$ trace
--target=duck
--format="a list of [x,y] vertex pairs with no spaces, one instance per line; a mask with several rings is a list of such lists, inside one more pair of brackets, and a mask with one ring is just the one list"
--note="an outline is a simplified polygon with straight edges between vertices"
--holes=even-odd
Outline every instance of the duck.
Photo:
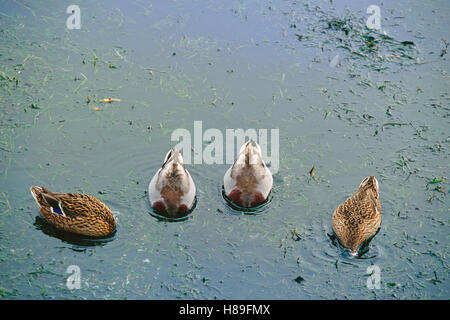
[[224,176],[224,191],[227,198],[234,204],[243,208],[250,208],[258,206],[265,202],[271,191],[273,183],[273,178],[271,172],[264,162],[262,156],[261,148],[257,142],[253,140],[249,140],[241,146],[238,156],[234,163],[226,172]]
[[111,211],[108,206],[95,197],[87,194],[69,193],[55,193],[44,187],[36,186],[31,186],[30,191],[39,208],[40,213],[45,220],[58,229],[77,234],[90,237],[101,237],[111,234],[116,228],[116,221]]
[[370,176],[363,179],[359,186],[358,190],[343,203],[338,206],[334,212],[332,218],[332,228],[335,234],[339,239],[344,247],[350,249],[352,255],[357,255],[358,248],[364,242],[375,235],[381,225],[382,216],[381,215],[381,206],[379,196],[379,184],[377,180],[374,176]]
[[169,218],[176,218],[186,216],[193,206],[195,202],[196,192],[196,186],[189,172],[185,167],[183,158],[180,150],[175,150],[172,148],[167,153],[163,165],[158,170],[152,178],[149,184],[148,190],[149,200],[152,208],[156,213]]

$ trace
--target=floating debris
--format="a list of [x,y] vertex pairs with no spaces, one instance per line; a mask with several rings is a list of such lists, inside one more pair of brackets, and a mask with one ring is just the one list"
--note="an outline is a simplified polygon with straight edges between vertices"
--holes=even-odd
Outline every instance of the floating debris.
[[292,233],[291,236],[294,241],[298,241],[301,240],[301,236],[296,230],[295,228],[293,231],[292,229]]
[[396,283],[394,282],[389,282],[386,284],[390,287],[395,287],[396,285]]
[[302,277],[300,276],[299,276],[293,280],[296,281],[294,282],[300,283],[306,280]]
[[419,58],[419,52],[414,42],[409,40],[398,40],[382,32],[372,29],[367,29],[365,18],[354,14],[349,11],[345,15],[340,15],[336,12],[324,10],[318,6],[310,9],[314,13],[304,18],[307,29],[300,34],[297,28],[292,30],[297,30],[293,34],[297,40],[302,40],[302,42],[310,42],[308,45],[319,47],[322,51],[327,50],[335,55],[338,54],[338,49],[344,49],[352,54],[346,57],[340,55],[339,60],[344,67],[346,62],[354,58],[350,56],[355,55],[363,58],[360,61],[363,66],[380,71],[388,68],[385,64],[389,62],[389,69],[396,64],[399,68],[405,66],[420,63]]
[[436,178],[428,182],[428,184],[436,184],[441,182],[443,181],[442,177],[441,179],[439,179]]
[[384,127],[389,126],[396,126],[409,125],[406,123],[384,123],[382,126],[382,131],[384,131]]
[[442,43],[443,42],[445,47],[441,52],[440,57],[443,57],[446,53],[447,55],[447,51],[449,44],[446,40],[442,39]]
[[313,166],[309,172],[311,178],[312,177],[313,177],[315,173],[315,166]]
[[100,100],[100,102],[105,103],[120,102],[121,100],[119,99],[111,98],[108,98]]

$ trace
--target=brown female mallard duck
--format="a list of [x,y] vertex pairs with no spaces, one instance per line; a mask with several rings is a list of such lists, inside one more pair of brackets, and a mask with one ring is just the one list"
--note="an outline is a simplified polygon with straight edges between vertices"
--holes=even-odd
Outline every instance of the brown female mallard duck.
[[378,180],[373,176],[365,178],[361,183],[357,192],[352,195],[342,204],[338,206],[333,215],[332,220],[332,227],[334,232],[340,240],[344,247],[349,248],[355,256],[359,246],[366,240],[377,232],[381,224],[381,207],[379,197]]
[[57,228],[62,230],[87,236],[96,237],[108,235],[116,229],[116,222],[108,206],[96,198],[90,195],[71,193],[64,194],[62,193],[54,193],[43,187],[31,186],[30,190],[39,207],[40,213],[48,222]]

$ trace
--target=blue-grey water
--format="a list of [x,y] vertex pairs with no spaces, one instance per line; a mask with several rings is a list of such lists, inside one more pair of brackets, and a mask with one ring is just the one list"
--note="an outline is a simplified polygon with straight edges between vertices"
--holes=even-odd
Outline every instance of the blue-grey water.
[[[450,299],[449,260],[449,52],[449,1],[216,1],[76,1],[80,9],[80,29],[67,29],[67,8],[71,3],[60,1],[0,0],[0,298],[5,299]],[[226,129],[267,129],[279,129],[279,164],[270,201],[257,214],[247,215],[230,209],[222,196],[223,176],[229,164],[186,164],[197,185],[197,205],[187,220],[176,222],[160,221],[150,214],[146,187],[170,148],[179,142],[171,140],[172,132],[180,128],[189,130],[194,145],[194,121],[202,121],[202,130],[217,129],[225,136]],[[29,185],[42,185],[56,192],[81,192],[91,194],[108,204],[118,218],[118,230],[112,237],[96,242],[59,233],[39,218],[39,211],[29,191]],[[383,220],[381,229],[369,245],[369,250],[359,258],[352,257],[330,240],[332,213],[368,175],[375,175],[379,181]],[[380,7],[381,30],[367,29],[368,6]],[[81,268],[80,289],[69,289],[67,282],[71,265]],[[373,275],[374,266],[378,267],[379,283]],[[121,99],[112,103],[101,103],[106,98]]]

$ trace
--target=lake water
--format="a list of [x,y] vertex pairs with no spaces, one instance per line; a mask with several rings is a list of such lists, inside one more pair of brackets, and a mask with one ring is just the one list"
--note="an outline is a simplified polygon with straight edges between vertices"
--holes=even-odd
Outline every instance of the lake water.
[[[450,6],[448,1],[226,1],[79,1],[81,29],[67,29],[67,3],[59,1],[0,1],[0,298],[12,299],[450,299],[449,255],[449,56],[447,52]],[[270,150],[279,145],[279,168],[275,174],[270,202],[255,214],[249,215],[229,208],[222,196],[223,176],[230,164],[199,163],[186,165],[197,186],[197,205],[187,220],[176,222],[160,221],[150,214],[147,191],[148,182],[161,165],[167,151],[179,142],[170,139],[176,129],[185,128],[206,147],[211,142],[194,135],[194,121],[201,121],[203,132],[215,128],[225,135],[227,129],[267,129]],[[108,204],[119,220],[116,234],[97,242],[57,232],[39,218],[39,211],[29,191],[30,185],[42,185],[56,192],[79,192],[91,194]],[[371,174],[379,180],[383,220],[381,228],[363,255],[356,259],[330,241],[332,212]],[[369,30],[366,26],[369,5],[380,7],[381,30]],[[76,265],[81,272],[81,287],[71,290],[67,287],[68,267]],[[271,129],[279,129],[279,140],[270,144]],[[379,277],[378,287],[368,288],[367,282],[375,283],[374,269]],[[99,102],[107,97],[121,100],[113,103]]]

